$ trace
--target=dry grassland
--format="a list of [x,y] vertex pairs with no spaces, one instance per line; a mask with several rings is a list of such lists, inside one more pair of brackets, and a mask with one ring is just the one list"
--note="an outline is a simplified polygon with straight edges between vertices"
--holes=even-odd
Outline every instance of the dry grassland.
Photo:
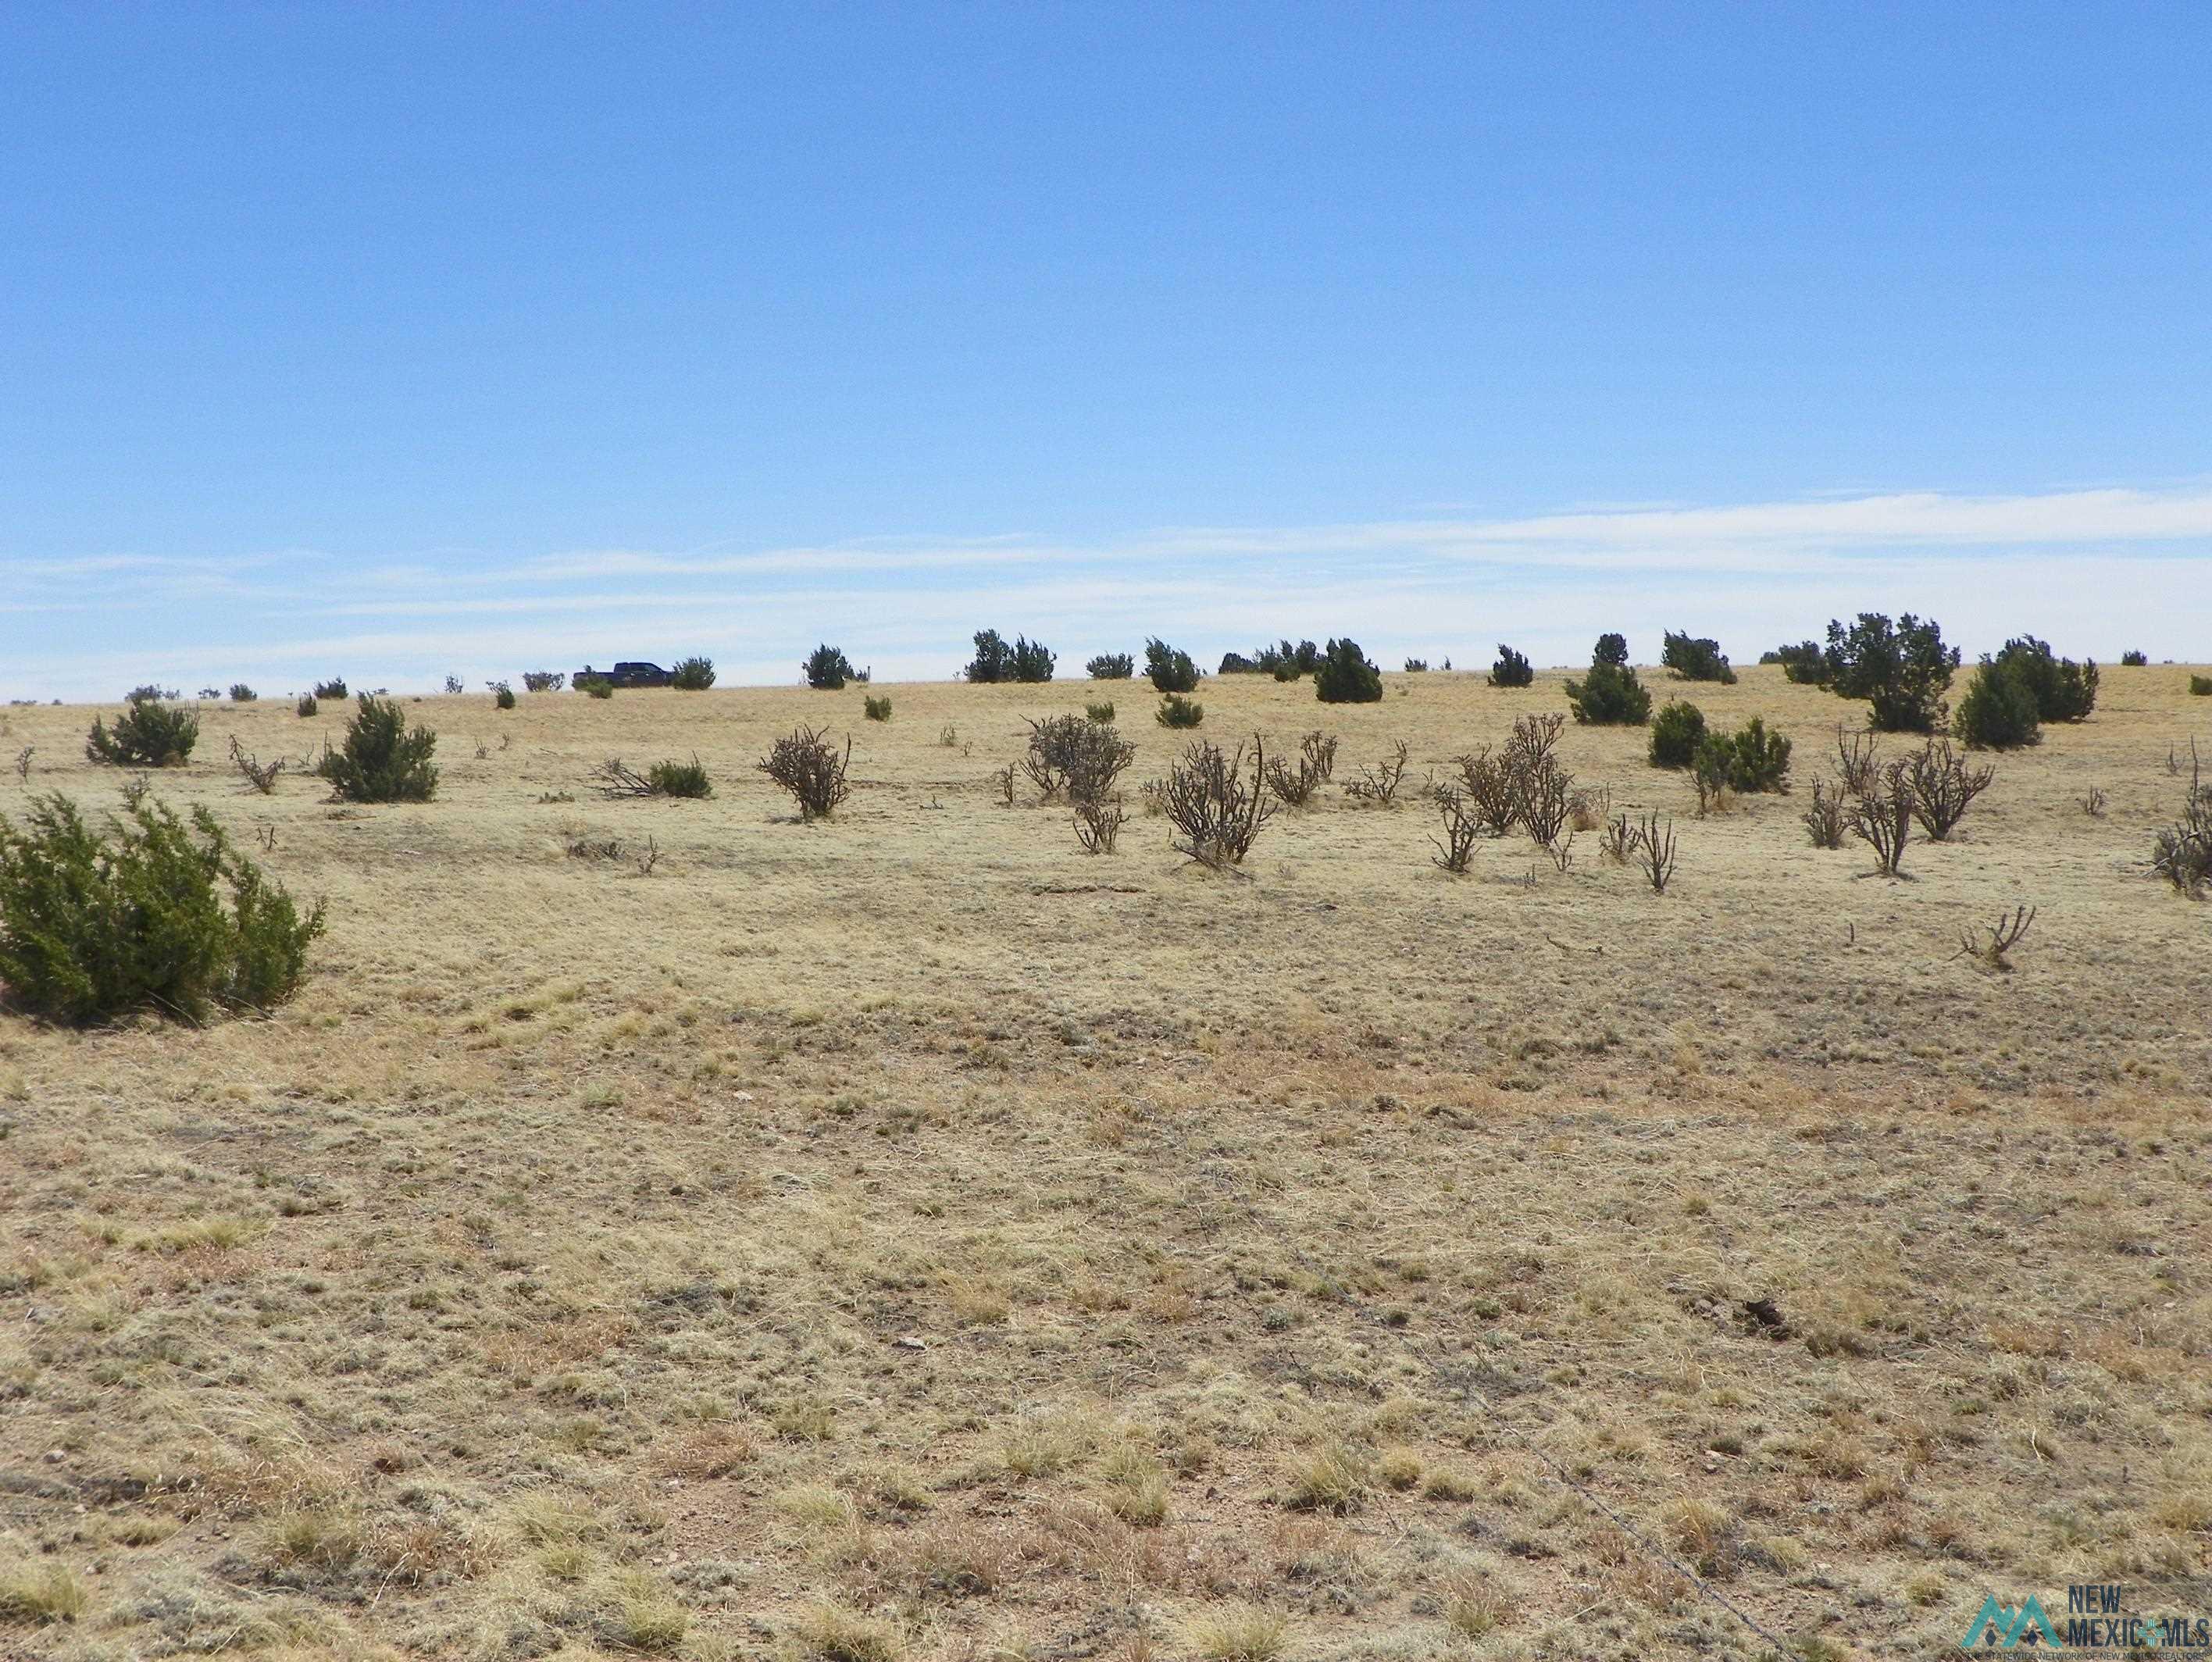
[[[252,796],[222,759],[233,733],[264,760],[336,737],[343,712],[208,706],[196,763],[155,780],[164,798],[208,804],[296,894],[332,902],[306,990],[272,1021],[69,1033],[0,1015],[0,1656],[924,1658],[1753,1657],[1769,1645],[1680,1569],[1809,1656],[1925,1656],[1954,1642],[1985,1594],[2205,1575],[2212,1550],[2212,916],[2145,875],[2151,831],[2179,805],[2168,745],[2212,742],[2212,708],[2164,667],[2108,670],[2095,719],[2010,757],[1951,844],[1913,843],[1903,883],[1869,879],[1866,850],[1814,851],[1796,818],[1850,707],[1764,670],[1688,693],[1723,726],[1761,713],[1796,740],[1795,792],[1696,821],[1686,783],[1644,765],[1642,731],[1566,730],[1559,754],[1583,784],[1678,816],[1680,871],[1662,897],[1583,839],[1565,876],[1519,841],[1483,843],[1464,879],[1431,865],[1426,804],[1361,809],[1333,788],[1264,831],[1242,883],[1182,863],[1161,819],[1133,813],[1118,856],[1083,856],[1064,809],[1000,805],[992,780],[1038,716],[1113,697],[1146,780],[1179,750],[1144,685],[891,686],[892,722],[863,723],[860,688],[421,701],[445,774],[428,806],[343,810],[298,773]],[[1262,677],[1205,682],[1206,737],[1340,733],[1340,783],[1405,737],[1419,772],[1562,702],[1558,674],[1514,694],[1441,673],[1391,677],[1381,705],[1332,708]],[[799,826],[751,764],[802,718],[852,731],[857,791],[833,822]],[[88,708],[9,710],[0,748],[36,747],[29,787],[110,804],[122,776],[81,760]],[[706,803],[599,800],[588,769],[699,754],[718,782]],[[2008,972],[1957,955],[1960,933],[2022,901],[2040,909]],[[657,870],[568,855],[584,835],[659,851]]]

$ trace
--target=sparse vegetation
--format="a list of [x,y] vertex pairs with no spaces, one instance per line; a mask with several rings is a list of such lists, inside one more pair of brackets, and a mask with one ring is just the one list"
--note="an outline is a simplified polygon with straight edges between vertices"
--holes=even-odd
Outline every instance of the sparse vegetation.
[[573,688],[594,700],[611,700],[615,691],[611,680],[605,676],[589,675],[577,676]]
[[[1901,1646],[1884,1612],[1952,1642],[1989,1581],[2015,1599],[2054,1551],[2132,1580],[2193,1562],[2206,1516],[2184,1350],[2204,1317],[2189,1244],[2205,1229],[2190,1011],[2212,998],[2203,907],[2156,863],[2164,827],[2212,900],[2212,808],[2183,841],[2192,665],[2144,670],[2035,750],[1954,754],[2002,777],[1899,885],[1860,881],[1874,854],[1805,855],[1807,798],[1834,801],[1846,750],[1875,773],[1923,742],[1862,735],[1865,710],[1754,672],[1672,691],[1732,737],[1755,714],[1795,741],[1793,796],[1692,825],[1688,890],[1652,887],[1643,828],[1679,835],[1689,781],[1646,768],[1647,730],[1573,725],[1553,694],[1497,692],[1437,661],[1410,698],[1326,718],[1263,674],[1205,686],[1206,726],[1172,737],[1147,722],[1099,815],[997,778],[1040,722],[1115,691],[903,684],[835,815],[811,828],[750,761],[841,701],[795,684],[611,705],[526,697],[424,810],[359,809],[296,783],[255,795],[225,754],[231,735],[300,770],[346,726],[226,705],[187,768],[144,775],[179,816],[200,802],[300,906],[327,890],[331,917],[280,1018],[171,1029],[151,1005],[94,1032],[0,1011],[0,1169],[17,1231],[1,1252],[0,1415],[22,1573],[70,1568],[92,1602],[70,1629],[8,1605],[0,1653],[817,1655],[800,1625],[826,1603],[900,1653],[1192,1655],[1199,1628],[1255,1598],[1287,1620],[1280,1656],[1608,1653],[1722,1659],[1765,1647],[1643,1544],[1731,1578],[1720,1588],[1773,1631]],[[1185,865],[1160,795],[1188,739],[1265,737],[1265,779],[1311,772],[1298,717],[1335,726],[1347,778],[1409,742],[1398,811],[1352,812],[1330,782],[1261,830],[1232,877]],[[4,742],[102,825],[131,773],[82,761],[86,713],[12,708]],[[609,754],[689,758],[696,747],[720,802],[604,802],[585,780]],[[2013,1503],[2054,1472],[2103,1492],[2129,1464],[2124,1506]],[[1511,804],[1481,805],[1468,774],[1565,817],[1540,854]],[[2051,913],[1995,968],[1986,947],[2036,904]]]
[[1086,701],[1085,713],[1089,719],[1095,723],[1110,725],[1115,720],[1116,711],[1114,701]]
[[517,705],[517,698],[509,683],[503,680],[487,682],[488,689],[493,694],[495,707],[502,711],[514,710]]
[[343,800],[365,804],[428,801],[434,795],[440,772],[430,760],[436,745],[436,734],[421,724],[408,731],[399,705],[365,692],[358,696],[356,713],[349,723],[341,750],[325,754],[317,771],[332,785],[334,796]]
[[2123,652],[2119,661],[2123,667],[2146,667],[2149,664],[2147,653],[2140,650],[2130,649]]
[[250,703],[258,701],[258,694],[248,684],[242,682],[233,683],[228,689],[228,698],[234,703]]
[[333,677],[329,680],[316,684],[313,690],[315,698],[338,701],[342,701],[349,697],[349,690],[343,677]]
[[526,690],[532,694],[560,691],[565,687],[567,679],[566,673],[541,670],[524,671],[522,677]]
[[307,946],[325,927],[320,903],[302,919],[288,893],[235,849],[206,809],[195,808],[189,825],[161,804],[141,802],[104,830],[88,825],[71,800],[56,794],[33,800],[21,829],[0,815],[0,982],[23,1008],[67,1023],[97,1022],[142,1008],[199,1024],[217,1007],[266,1009],[290,997],[301,980]]
[[1163,697],[1156,714],[1157,725],[1171,729],[1193,729],[1203,722],[1204,711],[1202,704],[1170,692]]
[[[1285,807],[1304,807],[1328,776],[1310,745],[1293,761],[1279,756],[1269,759],[1267,767],[1267,784]],[[1333,765],[1333,743],[1330,760]]]
[[1132,678],[1134,671],[1133,657],[1127,653],[1103,653],[1092,657],[1086,664],[1086,674],[1093,680],[1121,680]]
[[864,695],[863,703],[864,719],[873,722],[886,723],[890,720],[892,709],[890,698],[887,695]]
[[295,713],[301,719],[309,719],[317,716],[319,702],[313,694],[301,695],[295,704]]

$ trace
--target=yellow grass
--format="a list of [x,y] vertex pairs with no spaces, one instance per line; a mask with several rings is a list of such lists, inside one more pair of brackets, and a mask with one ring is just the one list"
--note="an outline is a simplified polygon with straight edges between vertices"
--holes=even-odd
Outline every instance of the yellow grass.
[[[195,765],[155,778],[164,798],[207,804],[294,893],[331,901],[305,990],[272,1021],[68,1032],[0,1015],[0,1655],[901,1656],[1759,1655],[1765,1641],[1695,1592],[1693,1568],[1769,1629],[1839,1655],[1950,1646],[1984,1594],[2202,1573],[2212,1536],[2212,1305],[2206,1287],[2212,918],[2145,875],[2151,831],[2179,807],[2167,747],[2212,734],[2181,669],[2107,670],[2097,717],[2008,757],[1952,844],[1912,843],[1902,884],[1870,878],[1865,850],[1813,851],[1796,819],[1847,706],[1764,669],[1688,695],[1723,726],[1759,713],[1795,739],[1797,790],[1698,822],[1686,781],[1644,765],[1641,731],[1566,729],[1562,761],[1620,810],[1675,816],[1680,870],[1663,897],[1582,838],[1564,876],[1522,841],[1482,842],[1465,878],[1434,868],[1425,803],[1362,809],[1332,786],[1263,831],[1240,882],[1186,864],[1135,801],[1117,856],[1082,855],[1063,806],[1000,806],[991,773],[1021,752],[1024,717],[1078,710],[1099,688],[892,687],[893,721],[863,722],[860,689],[422,700],[445,777],[428,805],[347,810],[298,772],[253,796],[222,760],[233,733],[265,761],[337,737],[343,712],[209,706]],[[1339,784],[1406,738],[1414,779],[1562,696],[1436,673],[1390,677],[1381,705],[1321,707],[1306,683],[1208,680],[1202,737],[1339,733]],[[750,764],[801,719],[853,732],[855,792],[833,820],[802,827]],[[34,746],[29,787],[112,803],[120,777],[80,759],[90,708],[9,709],[0,752]],[[697,754],[717,779],[710,802],[601,801],[588,771]],[[1141,682],[1109,688],[1146,780],[1180,750]],[[1958,951],[1960,933],[2023,901],[2040,910],[2006,973]],[[659,850],[653,873],[565,852],[583,838]]]

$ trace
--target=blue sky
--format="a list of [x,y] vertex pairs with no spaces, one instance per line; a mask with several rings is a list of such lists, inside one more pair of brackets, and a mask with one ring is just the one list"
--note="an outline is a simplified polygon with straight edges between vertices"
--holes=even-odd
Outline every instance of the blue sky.
[[1163,633],[1206,658],[1270,637],[1353,632],[1387,665],[1407,652],[1483,662],[1500,638],[1565,663],[1615,627],[1648,661],[1665,626],[1718,634],[1739,660],[1859,608],[1932,612],[1972,650],[2029,628],[2074,653],[2212,657],[2212,11],[2200,5],[1823,6],[8,7],[0,10],[0,695],[108,697],[143,678],[296,688],[325,673],[397,686],[702,650],[735,679],[784,681],[823,638],[890,677],[949,675],[983,623],[1044,637],[1064,664]]

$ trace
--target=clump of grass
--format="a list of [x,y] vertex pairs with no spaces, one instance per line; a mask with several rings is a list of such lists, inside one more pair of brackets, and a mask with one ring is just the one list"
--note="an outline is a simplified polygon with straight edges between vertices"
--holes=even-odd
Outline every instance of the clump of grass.
[[51,1564],[34,1569],[25,1566],[0,1573],[0,1620],[30,1625],[43,1625],[74,1623],[86,1613],[91,1600],[84,1581],[73,1568],[59,1564]]
[[1147,1450],[1126,1444],[1109,1455],[1103,1468],[1108,1480],[1105,1502],[1109,1511],[1126,1523],[1142,1527],[1156,1526],[1164,1522],[1169,1510],[1169,1489],[1164,1471],[1158,1457]]
[[1283,1653],[1287,1641],[1288,1621],[1282,1614],[1253,1604],[1236,1604],[1201,1613],[1189,1623],[1187,1635],[1191,1650],[1210,1662],[1273,1662]]
[[1420,1488],[1424,1497],[1433,1501],[1462,1502],[1472,1501],[1480,1492],[1475,1479],[1464,1473],[1447,1467],[1430,1471]]
[[1290,1472],[1285,1501],[1295,1509],[1344,1513],[1359,1509],[1372,1485],[1370,1464],[1352,1448],[1340,1442],[1331,1442],[1297,1459]]
[[1667,1539],[1703,1575],[1719,1578],[1735,1568],[1741,1537],[1735,1519],[1725,1509],[1711,1502],[1691,1496],[1672,1502],[1662,1516]]
[[904,1648],[897,1632],[886,1623],[836,1605],[823,1604],[804,1610],[793,1623],[793,1635],[809,1653],[829,1662],[896,1662]]
[[887,723],[891,719],[891,699],[887,695],[883,696],[864,695],[864,714],[866,719],[871,721]]
[[1439,1601],[1447,1629],[1456,1638],[1471,1641],[1483,1638],[1500,1627],[1510,1605],[1492,1578],[1478,1571],[1470,1570],[1454,1574],[1443,1586]]
[[605,1636],[623,1648],[649,1654],[670,1653],[680,1647],[689,1629],[689,1613],[685,1607],[644,1577],[629,1577],[620,1585],[615,1604],[605,1624]]
[[1376,1463],[1376,1475],[1385,1486],[1395,1491],[1404,1492],[1413,1489],[1419,1481],[1423,1468],[1419,1457],[1413,1450],[1401,1446],[1385,1450]]

